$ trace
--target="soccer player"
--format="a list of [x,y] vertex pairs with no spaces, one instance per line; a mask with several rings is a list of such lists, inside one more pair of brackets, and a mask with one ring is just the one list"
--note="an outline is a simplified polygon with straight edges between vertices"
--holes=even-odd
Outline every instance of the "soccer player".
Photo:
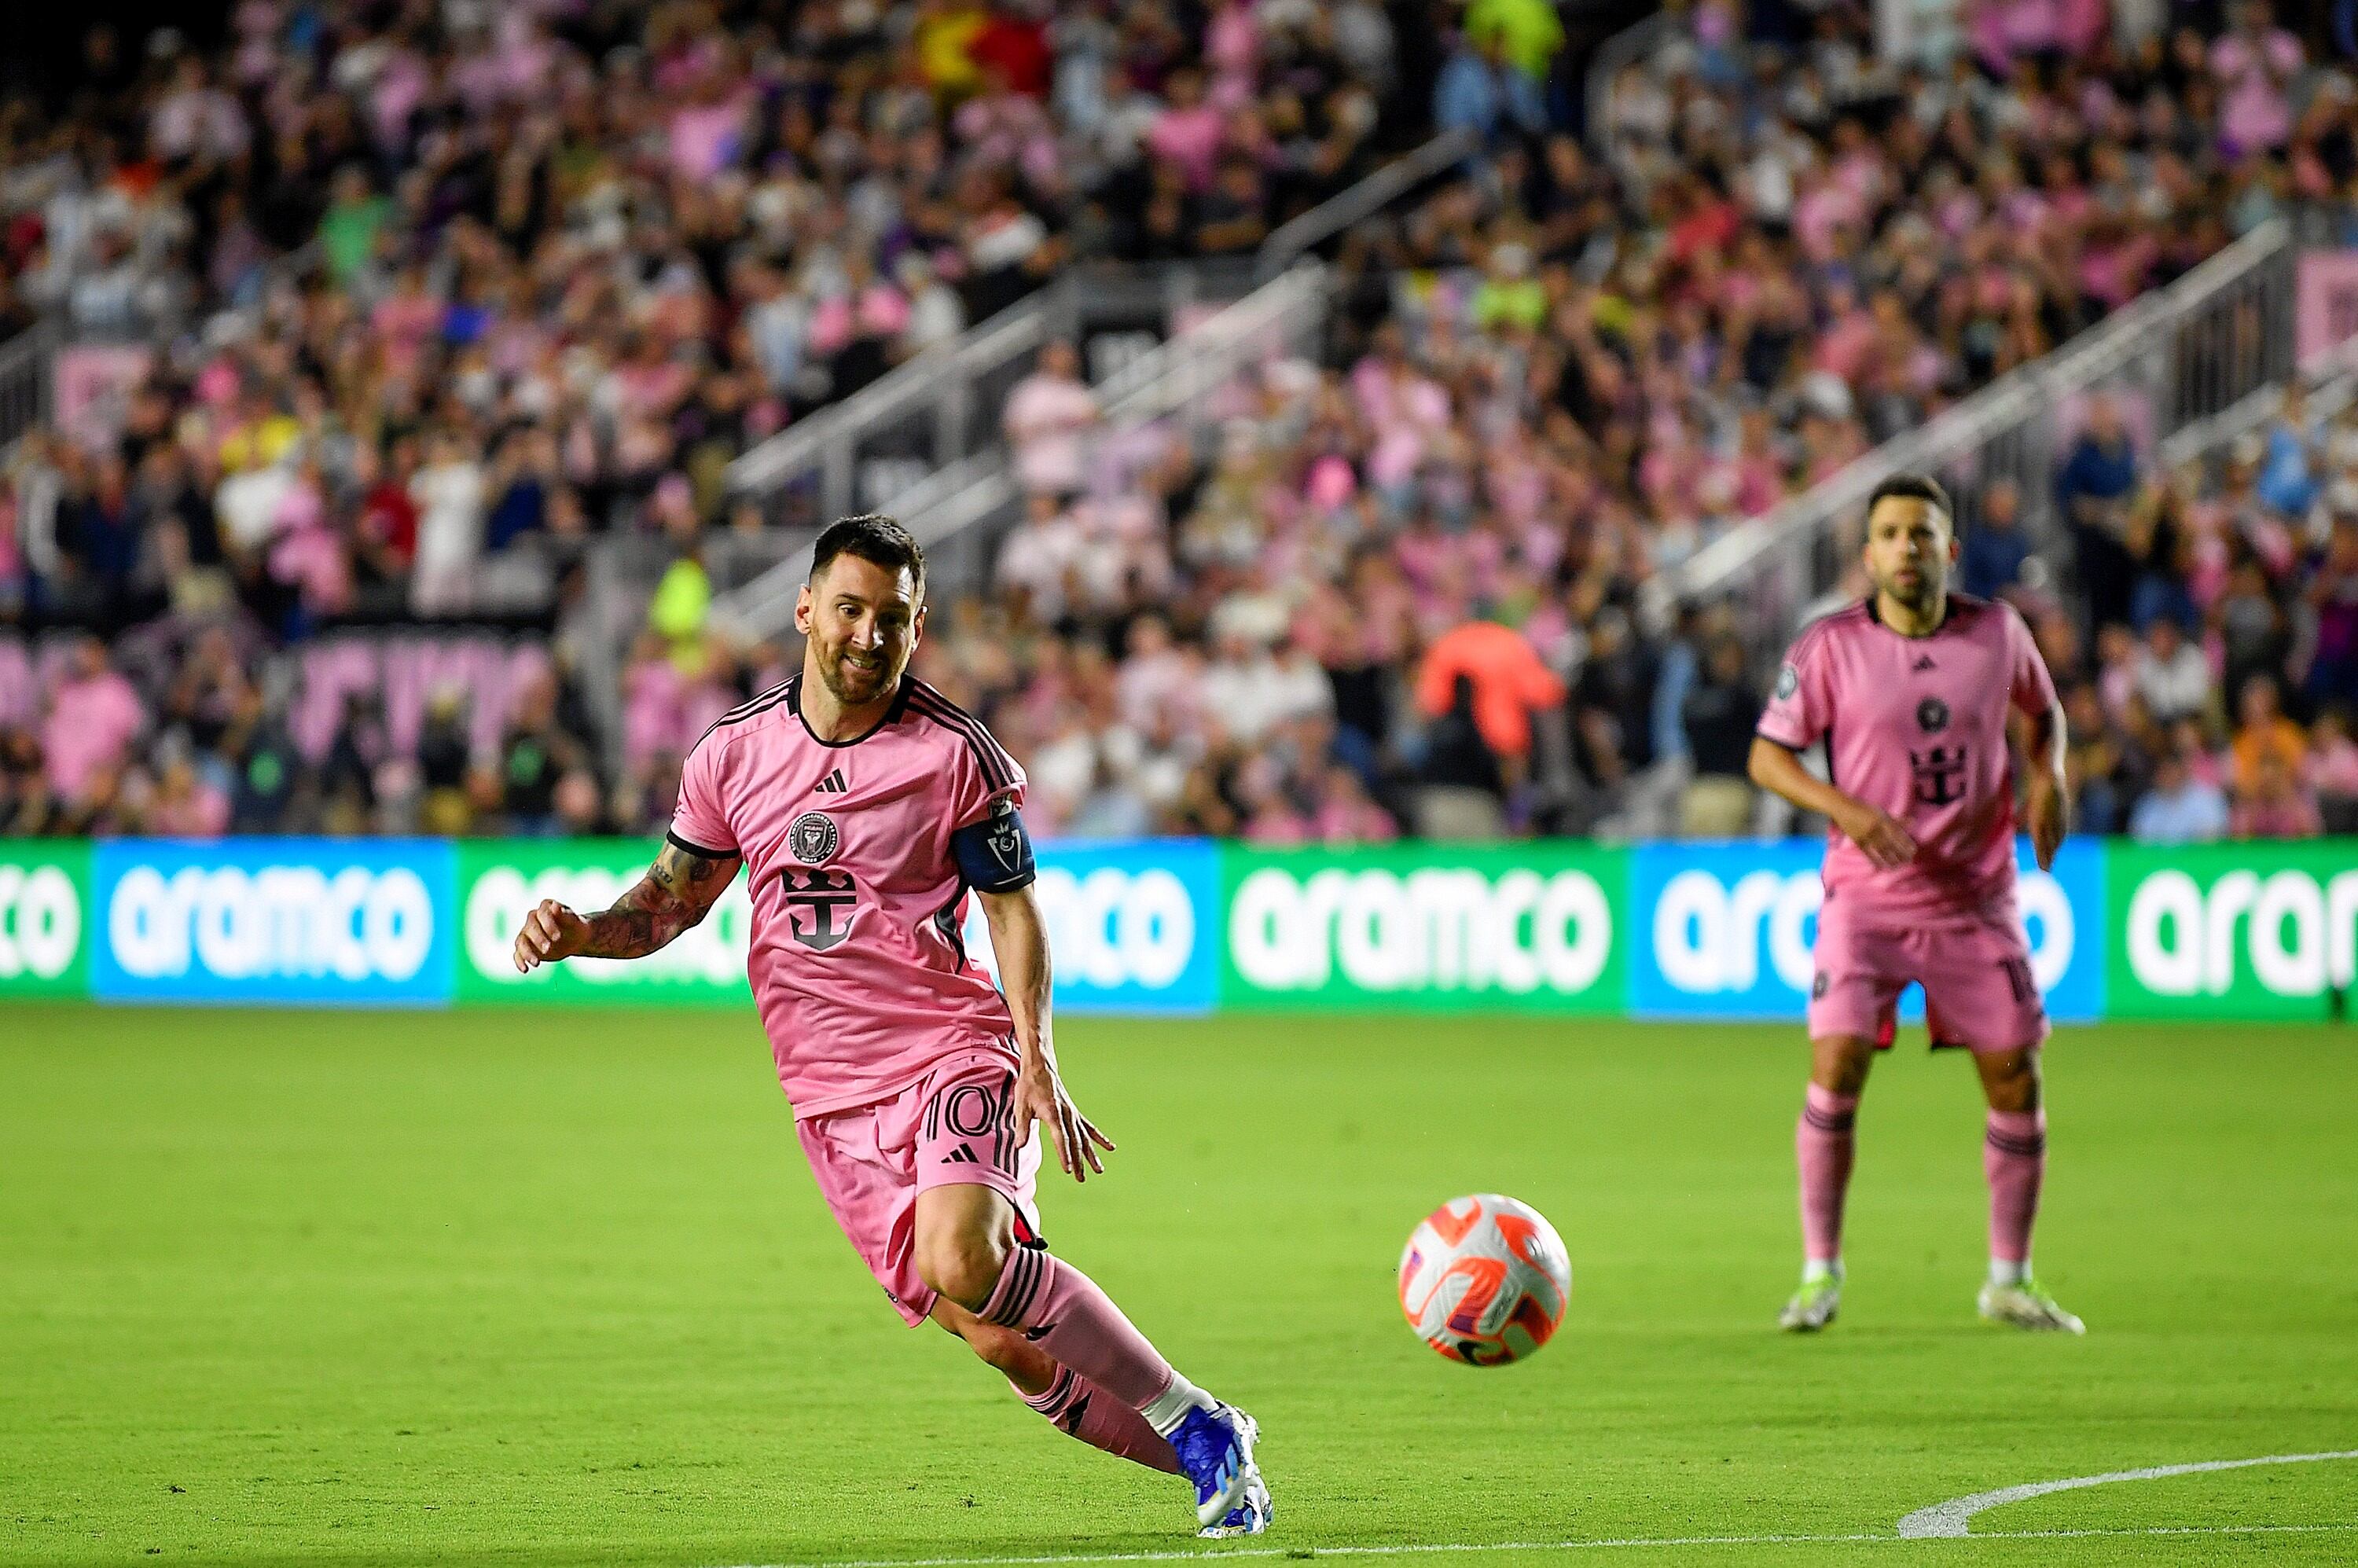
[[[1813,1065],[1796,1135],[1805,1258],[1801,1286],[1779,1318],[1785,1330],[1813,1332],[1834,1321],[1844,1276],[1840,1231],[1854,1150],[1854,1121],[1875,1051],[1892,1044],[1897,997],[1910,980],[1922,984],[1932,1045],[1970,1049],[1988,1103],[1984,1163],[1990,1191],[1989,1273],[1977,1300],[1982,1316],[2028,1329],[2082,1332],[2082,1325],[2033,1279],[2029,1239],[2046,1160],[2039,1049],[2050,1031],[2016,904],[2015,784],[2008,718],[2019,715],[2029,828],[2039,866],[2048,869],[2066,832],[2064,726],[2052,683],[2025,623],[2013,609],[1949,589],[1960,550],[1947,493],[1930,477],[1897,476],[1870,497],[1864,557],[1869,596],[1805,629],[1781,667],[1750,754],[1751,779],[1830,822],[1808,1022]],[[1795,754],[1823,737],[1831,777],[1814,779]]]
[[[1256,1423],[1179,1375],[1089,1277],[1045,1248],[1033,1199],[1043,1125],[1065,1173],[1084,1182],[1115,1145],[1078,1110],[1061,1080],[1049,1022],[1050,955],[1032,885],[1034,861],[1020,811],[1026,776],[977,719],[905,670],[925,626],[925,562],[918,543],[894,520],[866,514],[837,521],[820,535],[795,615],[807,642],[800,675],[719,719],[688,754],[667,842],[644,878],[611,909],[586,916],[546,900],[527,915],[514,949],[519,970],[572,957],[631,958],[652,953],[702,919],[742,864],[752,897],[749,974],[804,1151],[831,1212],[907,1323],[937,1322],[1007,1378],[1027,1404],[1084,1443],[1192,1481],[1202,1535],[1260,1533],[1271,1509],[1254,1456]],[[997,989],[965,950],[961,929],[969,889],[981,896],[1004,989]]]

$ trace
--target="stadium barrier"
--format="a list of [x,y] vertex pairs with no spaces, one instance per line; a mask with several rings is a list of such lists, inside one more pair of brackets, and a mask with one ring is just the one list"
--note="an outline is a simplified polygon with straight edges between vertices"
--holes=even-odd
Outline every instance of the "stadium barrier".
[[[1515,1011],[1671,1019],[1799,1019],[1806,1000],[1820,890],[1815,841],[1411,845],[1335,852],[1155,840],[1042,845],[1038,887],[1055,960],[1057,1004],[1069,1011],[1199,1014],[1219,1010]],[[744,1006],[751,903],[741,881],[696,930],[646,961],[578,961],[519,977],[507,958],[519,920],[543,896],[599,908],[635,880],[652,850],[644,840],[256,839],[0,841],[0,997],[85,997],[103,1002],[233,1002],[414,1007],[596,1004]],[[2074,838],[2048,873],[2026,864],[2021,905],[2036,973],[2059,1022],[2112,1017],[2294,1020],[2338,1017],[2358,968],[2358,839],[2159,848]],[[969,950],[990,962],[988,932],[977,907],[966,928]]]

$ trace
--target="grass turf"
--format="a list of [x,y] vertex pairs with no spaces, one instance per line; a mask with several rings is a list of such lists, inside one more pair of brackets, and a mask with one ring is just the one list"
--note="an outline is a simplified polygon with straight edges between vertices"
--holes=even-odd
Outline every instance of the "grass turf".
[[[1296,1555],[1352,1545],[1889,1532],[1900,1514],[1970,1491],[2124,1467],[2358,1446],[2358,1054],[2336,1029],[2115,1026],[2063,1033],[2050,1054],[2053,1158],[2039,1250],[2044,1278],[2093,1327],[2084,1341],[2007,1335],[1973,1318],[1985,1213],[1969,1065],[1906,1048],[1880,1067],[1862,1114],[1844,1319],[1814,1341],[1771,1332],[1796,1251],[1790,1145],[1802,1054],[1792,1029],[1434,1020],[1065,1021],[1060,1034],[1076,1094],[1123,1145],[1107,1179],[1044,1195],[1049,1231],[1194,1378],[1256,1411],[1281,1513],[1263,1546]],[[1179,1487],[1054,1433],[945,1335],[904,1330],[817,1200],[751,1019],[715,1013],[481,1012],[442,1016],[16,1008],[0,1015],[0,1561],[716,1563],[1192,1551]],[[2104,1487],[2015,1504],[1974,1520],[1993,1531],[2306,1526],[2271,1533],[1588,1549],[1582,1563],[2337,1562],[2358,1552],[2358,1464],[2314,1464]],[[1512,1192],[1551,1215],[1572,1249],[1577,1285],[1565,1329],[1530,1364],[1481,1372],[1442,1362],[1398,1321],[1390,1274],[1406,1230],[1439,1199],[1474,1189]],[[1477,1563],[1562,1561],[1537,1550]]]

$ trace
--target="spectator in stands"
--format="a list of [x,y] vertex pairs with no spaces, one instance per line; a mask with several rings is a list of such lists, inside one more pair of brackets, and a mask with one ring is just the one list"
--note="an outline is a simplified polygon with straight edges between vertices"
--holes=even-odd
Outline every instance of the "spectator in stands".
[[2246,557],[2231,568],[2220,597],[2213,605],[2209,621],[2217,633],[2222,656],[2222,690],[2244,692],[2255,678],[2281,674],[2288,666],[2294,647],[2290,622],[2263,568],[2256,559]]
[[146,709],[129,681],[112,665],[103,643],[87,635],[75,642],[68,674],[50,695],[49,716],[39,736],[49,795],[70,819],[88,820],[110,803],[122,769],[131,760],[133,744],[146,722]]
[[[1324,839],[1390,804],[1419,818],[1412,781],[1472,781],[1490,831],[1563,824],[1561,711],[1582,777],[1623,789],[1692,745],[1687,709],[1717,690],[1692,650],[1663,656],[1630,621],[1647,578],[2205,256],[2262,212],[2331,197],[2358,118],[2335,80],[2312,92],[2191,35],[2157,62],[2103,38],[2101,6],[2003,6],[2002,75],[1932,75],[1907,89],[1877,60],[1863,7],[1813,12],[1790,62],[1746,56],[1730,6],[1704,4],[1679,50],[1633,66],[1612,152],[1592,162],[1541,92],[1561,32],[1545,0],[1476,0],[1463,19],[1502,138],[1414,211],[1348,235],[1339,263],[1356,276],[1336,330],[1349,369],[1286,362],[1214,399],[1240,437],[1208,465],[1183,430],[1108,433],[1068,346],[1043,354],[1044,418],[1007,422],[1033,518],[1001,553],[1001,584],[1026,589],[967,622],[946,595],[926,654],[1025,759],[1077,757],[1067,825],[1135,822]],[[125,614],[194,605],[234,575],[243,612],[293,639],[339,619],[492,612],[518,567],[611,529],[657,531],[679,549],[650,618],[665,638],[628,665],[619,771],[535,771],[524,815],[635,829],[658,820],[684,746],[759,678],[712,637],[702,533],[721,513],[718,470],[738,450],[1094,251],[1183,256],[1240,246],[1366,166],[1372,85],[1397,76],[1379,7],[1219,3],[1195,39],[1154,6],[1037,17],[973,6],[804,7],[776,42],[628,5],[435,37],[340,24],[313,46],[258,34],[235,79],[215,63],[119,81],[111,111],[144,146],[165,103],[205,179],[140,204],[84,139],[9,185],[69,217],[21,276],[27,302],[127,319],[182,310],[120,421],[135,542]],[[2344,477],[2330,444],[2266,438],[2225,482],[2169,492],[2139,465],[2121,409],[2097,397],[2056,483],[2080,557],[2055,574],[2096,600],[2030,610],[2068,693],[2087,636],[2106,744],[2077,753],[2082,799],[2138,800],[2169,722],[2267,673],[2300,699],[2358,701],[2358,534],[2341,527],[2315,550],[2298,499]],[[1439,638],[1489,612],[1573,697],[1529,712],[1534,735],[1512,815],[1476,681],[1399,696]],[[0,529],[0,602],[12,569],[28,603],[80,568],[81,512],[106,470],[37,438],[21,450]],[[501,812],[514,714],[483,708],[437,765],[470,821]],[[376,759],[380,801],[308,782],[290,751],[280,823],[400,818],[411,758]],[[1966,587],[2001,592],[2023,576],[2017,498],[1993,489],[1966,534]],[[172,761],[132,742],[110,821],[157,811]],[[2225,100],[2257,86],[2302,112],[2266,149]],[[326,258],[298,287],[261,260],[318,233]],[[293,92],[320,122],[284,132],[269,106]],[[1391,722],[1395,705],[1426,711],[1421,748]],[[2226,683],[2211,676],[2197,632],[2217,634]]]
[[0,726],[0,837],[38,837],[49,831],[56,806],[38,738],[28,729]]
[[1505,38],[1495,31],[1478,38],[1464,32],[1454,39],[1434,87],[1433,120],[1437,131],[1471,130],[1487,142],[1505,126],[1531,135],[1545,126],[1546,113],[1540,82],[1509,63]]
[[1504,799],[1506,781],[1498,758],[1483,736],[1476,716],[1476,687],[1472,676],[1459,672],[1449,678],[1444,711],[1424,726],[1417,773],[1415,827],[1419,838],[1436,840],[1490,840],[1506,837],[1507,821]]
[[2231,748],[2234,784],[2239,799],[2256,793],[2269,760],[2282,764],[2278,772],[2287,779],[2298,780],[2308,752],[2308,738],[2302,728],[2282,713],[2277,679],[2269,674],[2253,675],[2239,694],[2237,728]]
[[2325,831],[2338,835],[2358,834],[2358,741],[2353,741],[2348,712],[2338,707],[2321,710],[2311,728],[2309,751],[2303,762],[2301,779],[2318,803]]
[[2231,818],[2231,834],[2237,838],[2300,839],[2318,837],[2323,830],[2319,806],[2299,774],[2280,752],[2272,750],[2261,752],[2249,786],[2239,785]]
[[2186,752],[2173,746],[2160,756],[2152,787],[2139,799],[2130,816],[2129,832],[2137,841],[2148,844],[2170,844],[2212,841],[2227,836],[2230,826],[2229,807],[2223,790],[2195,776]]
[[1528,639],[1515,629],[1489,621],[1468,621],[1433,640],[1418,668],[1415,689],[1418,707],[1430,719],[1440,719],[1458,711],[1458,680],[1465,679],[1470,687],[1466,712],[1495,762],[1504,793],[1510,796],[1523,789],[1531,778],[1534,716],[1562,707],[1567,695],[1564,682],[1541,661]]
[[237,693],[234,709],[218,751],[232,765],[230,830],[239,834],[270,834],[296,830],[301,824],[298,797],[305,780],[300,757],[259,689],[248,684]]
[[2213,701],[2210,665],[2200,647],[2187,639],[2178,622],[2166,616],[2154,619],[2136,654],[2134,668],[2135,688],[2158,721],[2166,725],[2186,717],[2199,717],[2208,712]]
[[1754,795],[1747,776],[1749,751],[1762,705],[1748,675],[1743,644],[1732,636],[1723,636],[1710,644],[1700,676],[1682,702],[1682,719],[1686,749],[1693,761],[1693,775],[1680,800],[1680,831],[1690,838],[1730,838],[1747,832],[1753,819]]
[[146,833],[171,838],[215,838],[225,832],[231,818],[231,805],[225,793],[200,772],[189,744],[175,738],[157,748],[161,770],[138,827]]
[[1585,773],[1591,782],[1607,790],[1617,788],[1653,762],[1651,729],[1645,719],[1659,665],[1651,650],[1639,638],[1625,611],[1610,606],[1595,614],[1588,628],[1589,644],[1571,695],[1575,736]]
[[2210,47],[2209,67],[2219,86],[2219,133],[2230,157],[2272,150],[2283,145],[2292,128],[2290,92],[2303,64],[2303,52],[2297,38],[2273,24],[2269,0],[2230,0],[2231,28]]
[[2137,483],[2137,456],[2112,395],[2101,392],[2087,400],[2084,425],[2058,475],[2055,496],[2066,521],[2082,586],[2094,621],[2099,624],[2129,621],[2137,563],[2125,542],[2127,503]]
[[[333,737],[319,772],[321,830],[332,836],[361,835],[376,829],[380,795],[380,774],[388,772],[393,762],[391,743],[383,721],[380,700],[373,692],[349,692]],[[401,778],[387,781],[398,784]]]
[[2320,431],[2309,417],[2306,395],[2297,381],[2284,391],[2277,412],[2266,427],[2264,454],[2255,484],[2258,499],[2274,511],[2288,517],[2305,517],[2320,497]]
[[477,806],[471,787],[473,767],[466,724],[466,699],[463,691],[447,687],[433,694],[416,751],[421,788],[419,824],[422,831],[438,836],[460,836],[473,830]]
[[1001,425],[1013,452],[1018,482],[1027,493],[1065,496],[1082,489],[1087,454],[1083,436],[1099,419],[1096,398],[1079,374],[1079,355],[1072,343],[1059,340],[1044,348],[1033,372],[1016,384],[1008,396]]
[[2358,709],[2358,513],[2337,508],[2321,558],[2309,579],[2304,596],[2308,611],[2314,618],[2314,641],[2306,687],[2312,703]]
[[2021,526],[2018,488],[2011,479],[2000,479],[1981,492],[1979,511],[1962,540],[1961,583],[1965,592],[1985,598],[1995,598],[2018,583],[2031,549]]
[[418,616],[429,618],[464,613],[475,598],[477,564],[483,541],[486,477],[467,437],[447,428],[427,438],[424,462],[409,481],[410,499],[416,509],[416,554],[410,576],[410,607]]
[[2071,816],[2075,831],[2104,836],[2120,830],[2129,772],[2125,739],[2106,715],[2094,686],[2084,681],[2067,686],[2063,692],[2067,730],[2067,786],[2072,805]]
[[553,676],[545,673],[530,681],[514,699],[512,716],[502,739],[498,773],[502,811],[509,832],[546,838],[561,830],[562,823],[557,798],[560,784],[568,775],[587,769],[590,760],[585,744],[563,729],[557,718],[557,686]]

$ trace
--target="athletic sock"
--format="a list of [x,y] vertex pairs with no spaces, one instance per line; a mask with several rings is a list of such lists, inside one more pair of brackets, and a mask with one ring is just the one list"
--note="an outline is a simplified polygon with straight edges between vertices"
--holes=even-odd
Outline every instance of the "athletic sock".
[[[1985,1141],[1985,1169],[1991,1194],[1989,1244],[1993,1281],[2016,1282],[2028,1271],[2031,1234],[2045,1168],[2046,1122],[2043,1108],[2028,1112],[1989,1111]],[[2002,1265],[2018,1270],[2015,1281],[2000,1281],[1997,1274]]]
[[1071,1436],[1108,1453],[1164,1473],[1181,1474],[1179,1460],[1168,1441],[1150,1426],[1139,1411],[1114,1399],[1068,1368],[1060,1366],[1050,1388],[1040,1395],[1022,1395],[1025,1403]]
[[1988,1279],[1991,1284],[1998,1286],[2018,1286],[2030,1276],[2028,1260],[2009,1260],[1992,1258],[1989,1264]]
[[1843,1211],[1855,1151],[1854,1126],[1859,1096],[1836,1094],[1812,1082],[1807,1087],[1804,1108],[1796,1126],[1796,1151],[1806,1268],[1816,1267],[1839,1278]]
[[1021,1330],[1064,1366],[1142,1415],[1153,1431],[1165,1436],[1177,1428],[1190,1408],[1212,1408],[1217,1402],[1180,1377],[1093,1281],[1080,1271],[1038,1248],[1019,1247],[1011,1252],[999,1281],[978,1314],[989,1322]]

